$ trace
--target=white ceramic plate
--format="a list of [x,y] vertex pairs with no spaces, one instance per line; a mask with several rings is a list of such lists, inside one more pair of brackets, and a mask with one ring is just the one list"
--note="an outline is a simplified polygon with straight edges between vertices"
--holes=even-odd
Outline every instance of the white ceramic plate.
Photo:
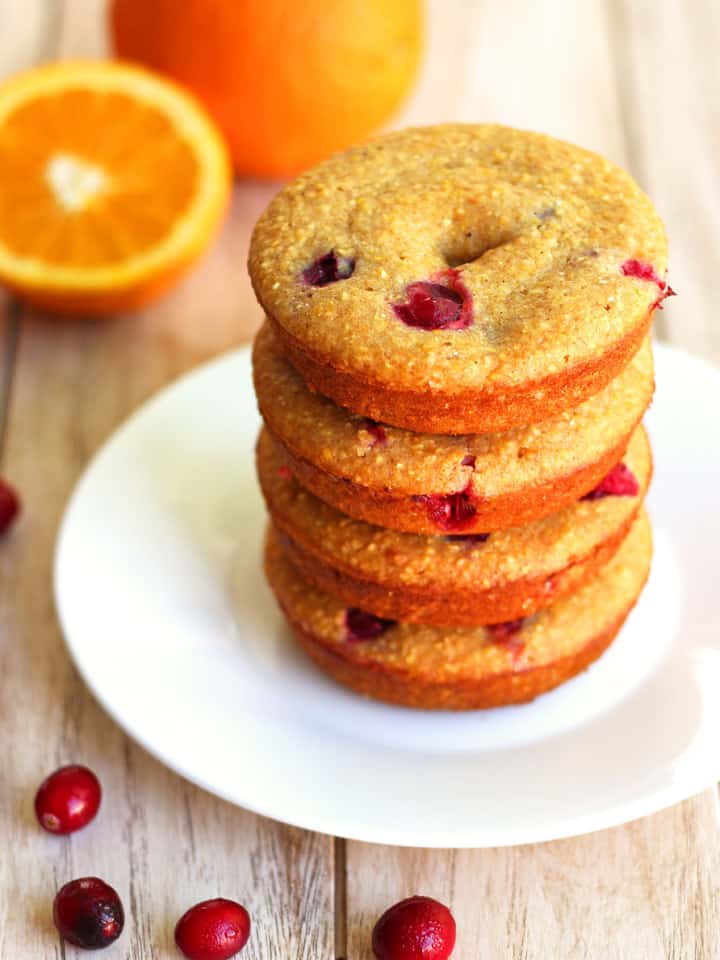
[[431,847],[492,846],[547,840],[611,826],[652,812],[708,787],[720,777],[720,642],[717,627],[720,514],[719,372],[668,347],[657,347],[657,397],[648,420],[655,451],[656,475],[649,502],[655,529],[656,551],[651,579],[641,601],[610,651],[583,675],[529,705],[456,715],[413,711],[364,700],[327,680],[294,646],[262,577],[260,560],[265,514],[254,476],[254,442],[258,426],[247,349],[231,353],[181,379],[144,406],[109,441],[80,480],[64,518],[56,555],[56,601],[69,649],[87,684],[117,722],[156,757],[195,783],[242,806],[298,826],[366,841]]

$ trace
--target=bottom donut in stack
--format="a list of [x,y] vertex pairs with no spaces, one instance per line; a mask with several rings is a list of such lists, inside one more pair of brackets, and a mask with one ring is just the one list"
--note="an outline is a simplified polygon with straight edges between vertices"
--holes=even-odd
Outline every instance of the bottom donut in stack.
[[614,556],[581,587],[528,617],[484,627],[438,627],[400,622],[347,606],[335,596],[313,585],[290,559],[274,526],[269,529],[265,560],[266,575],[299,643],[319,666],[334,679],[360,693],[395,704],[418,708],[464,710],[493,707],[528,701],[570,679],[599,657],[613,640],[641,592],[649,572],[652,549],[650,526],[646,514],[641,510]]

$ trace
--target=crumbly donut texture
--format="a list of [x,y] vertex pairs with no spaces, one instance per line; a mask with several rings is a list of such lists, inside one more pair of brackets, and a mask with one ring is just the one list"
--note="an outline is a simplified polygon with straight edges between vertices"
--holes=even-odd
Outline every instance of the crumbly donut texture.
[[[260,219],[253,234],[248,266],[258,299],[276,325],[294,363],[317,389],[368,416],[427,432],[495,430],[540,419],[597,391],[629,360],[647,330],[653,309],[666,293],[667,250],[664,229],[652,204],[629,175],[600,156],[546,136],[492,125],[446,125],[401,131],[349,150],[308,171],[279,192]],[[450,292],[414,312],[437,312],[437,328],[412,324],[413,302],[434,284]],[[461,300],[456,311],[448,297]],[[331,260],[331,271],[317,267]]]
[[569,679],[592,663],[612,641],[640,593],[648,575],[652,550],[650,526],[643,512],[610,562],[586,585],[522,622],[500,630],[483,627],[446,629],[400,623],[383,624],[374,638],[360,641],[348,636],[348,611],[338,600],[312,586],[289,560],[271,532],[268,540],[265,565],[268,579],[297,639],[323,670],[342,683],[365,695],[407,706],[434,709],[473,709],[525,702]]
[[482,537],[424,536],[393,531],[355,520],[313,496],[298,484],[287,467],[282,452],[266,431],[259,436],[257,455],[259,480],[274,524],[286,552],[311,582],[352,607],[359,607],[380,617],[439,626],[466,626],[512,620],[534,612],[581,585],[611,558],[635,519],[650,480],[652,468],[650,448],[642,426],[634,434],[623,461],[638,485],[636,494],[577,501],[553,515],[525,526],[500,531]]
[[[290,466],[303,486],[344,512],[371,523],[418,534],[483,532],[529,522],[561,508],[590,490],[622,456],[633,431],[651,400],[653,388],[652,353],[647,340],[626,368],[597,395],[575,408],[541,423],[500,433],[460,436],[421,434],[368,421],[310,391],[286,359],[272,330],[266,325],[257,336],[253,353],[255,386],[260,410],[271,433],[283,445]],[[469,504],[472,512],[459,527],[445,526],[437,521],[438,498],[459,498],[462,509]]]

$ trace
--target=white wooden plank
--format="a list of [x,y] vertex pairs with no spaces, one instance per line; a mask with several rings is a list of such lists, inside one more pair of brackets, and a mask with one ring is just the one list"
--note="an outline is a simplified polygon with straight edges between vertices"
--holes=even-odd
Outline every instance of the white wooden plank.
[[373,960],[369,937],[376,918],[395,901],[416,894],[430,895],[449,905],[455,917],[459,934],[453,960],[477,960],[484,957],[512,960],[546,960],[560,957],[575,960],[687,960],[692,957],[707,960],[720,956],[718,945],[720,848],[715,794],[708,794],[627,826],[566,841],[505,849],[478,851],[423,851],[352,844],[352,882],[349,894],[350,938],[348,960]]
[[661,327],[672,342],[720,361],[720,328],[715,315],[720,297],[720,230],[720,127],[717,109],[717,92],[720,88],[720,6],[712,0],[693,0],[692,4],[674,0],[610,0],[613,43],[619,66],[618,86],[628,129],[631,167],[645,189],[650,193],[667,225],[671,248],[670,279],[679,296],[667,302]]

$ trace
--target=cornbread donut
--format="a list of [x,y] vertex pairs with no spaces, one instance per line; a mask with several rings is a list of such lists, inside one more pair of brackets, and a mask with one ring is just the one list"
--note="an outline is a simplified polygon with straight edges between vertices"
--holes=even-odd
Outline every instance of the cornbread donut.
[[507,621],[527,616],[580,586],[610,559],[626,535],[639,510],[649,484],[652,468],[650,448],[644,428],[638,427],[622,460],[633,482],[627,482],[625,495],[609,495],[578,501],[548,517],[528,525],[477,537],[428,537],[388,530],[352,519],[304,490],[289,473],[280,449],[265,430],[258,440],[257,458],[259,481],[276,531],[288,556],[312,584],[334,595],[349,607],[357,607],[381,617],[436,626],[469,626]]
[[310,170],[281,190],[258,221],[251,242],[249,269],[254,289],[288,355],[307,383],[339,404],[372,419],[424,433],[486,433],[544,420],[600,391],[629,361],[646,335],[654,308],[672,292],[665,282],[667,248],[663,226],[653,206],[628,174],[598,155],[546,136],[497,126],[455,124],[405,130],[348,150]]
[[256,339],[253,357],[255,386],[260,409],[269,430],[283,448],[290,469],[302,485],[346,514],[377,525],[414,533],[480,533],[528,523],[562,508],[592,489],[622,457],[632,433],[650,401],[653,389],[652,353],[646,341],[625,369],[595,397],[542,423],[497,434],[459,436],[420,434],[376,423],[350,413],[319,394],[311,392],[285,358],[271,329],[266,324]]
[[321,668],[339,682],[363,694],[400,705],[432,709],[478,709],[528,701],[568,680],[598,658],[612,641],[638,597],[648,575],[652,550],[650,525],[642,512],[613,558],[584,586],[525,620],[488,627],[442,628],[396,623],[345,607],[340,601],[312,586],[289,560],[271,531],[268,539],[265,564],[267,577],[298,641]]

